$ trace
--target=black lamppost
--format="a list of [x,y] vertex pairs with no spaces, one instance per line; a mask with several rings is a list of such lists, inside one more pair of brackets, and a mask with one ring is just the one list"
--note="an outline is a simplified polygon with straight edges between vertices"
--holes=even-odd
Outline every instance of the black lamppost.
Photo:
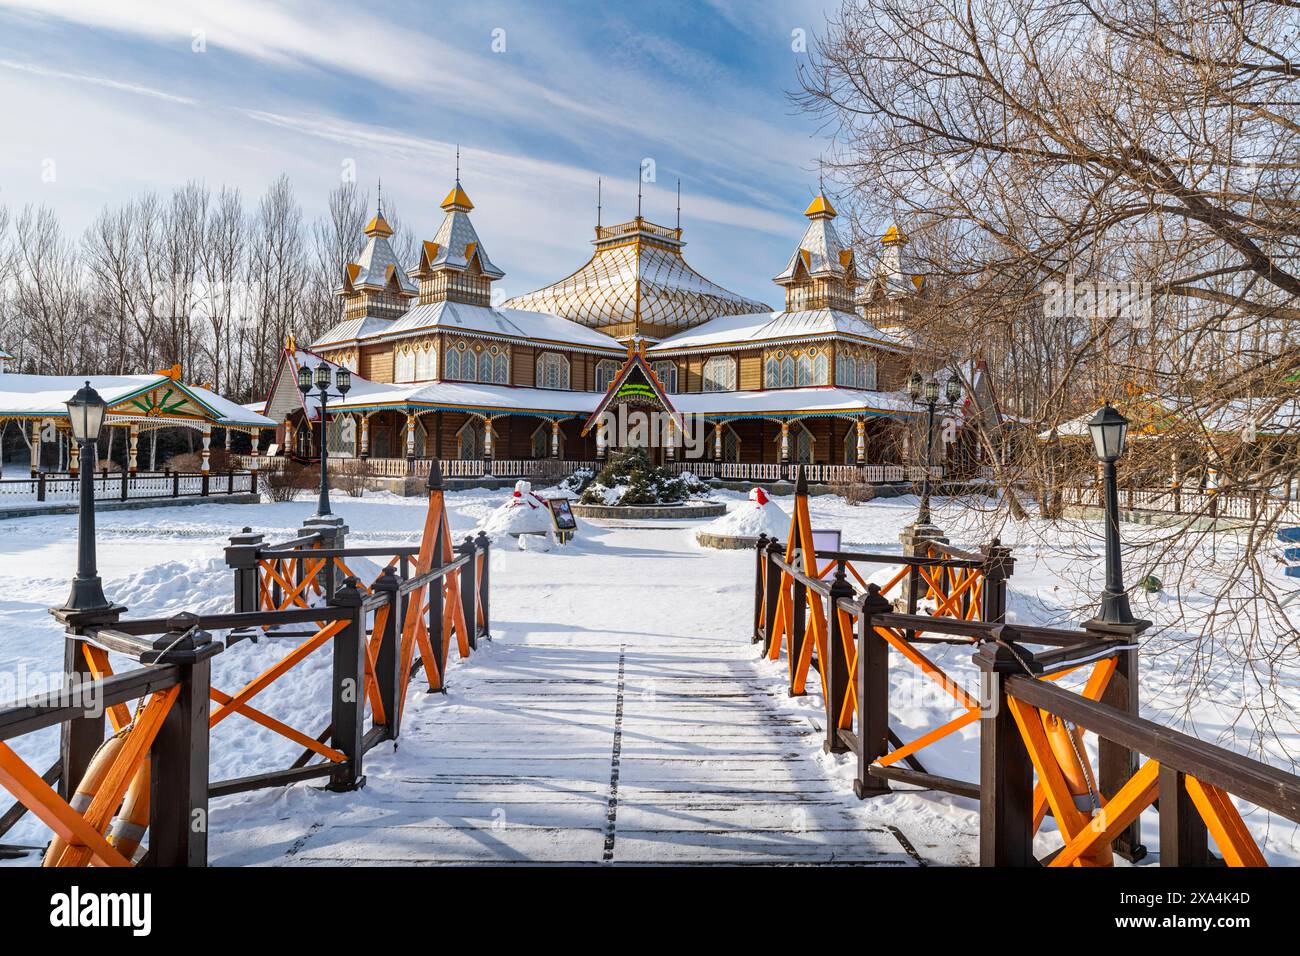
[[105,597],[97,570],[95,542],[95,505],[93,481],[97,459],[97,443],[106,416],[107,404],[87,380],[85,386],[66,402],[72,434],[80,446],[79,485],[78,562],[67,603],[58,611],[79,612],[106,610],[111,604]]
[[[319,434],[320,474],[317,517],[323,517],[332,515],[329,499],[328,478],[328,455],[327,410],[328,391],[331,384],[331,367],[322,361],[314,370],[304,364],[298,368],[298,386],[305,398],[311,392],[314,385],[318,393],[320,430]],[[350,390],[350,371],[341,365],[333,373],[333,384],[342,397]]]
[[1104,466],[1105,500],[1105,547],[1106,581],[1096,621],[1109,624],[1130,624],[1134,622],[1123,581],[1120,549],[1118,497],[1116,463],[1124,452],[1128,425],[1128,420],[1107,402],[1088,423],[1095,454]]
[[[921,500],[917,521],[918,526],[928,526],[931,522],[930,498],[931,494],[931,479],[933,451],[933,434],[936,408],[939,403],[940,386],[936,378],[932,378],[924,382],[920,372],[914,372],[909,381],[908,389],[909,395],[914,403],[924,405],[927,409],[927,422],[925,436],[926,448]],[[955,375],[947,380],[944,389],[944,396],[948,406],[954,405],[960,396],[960,383]]]

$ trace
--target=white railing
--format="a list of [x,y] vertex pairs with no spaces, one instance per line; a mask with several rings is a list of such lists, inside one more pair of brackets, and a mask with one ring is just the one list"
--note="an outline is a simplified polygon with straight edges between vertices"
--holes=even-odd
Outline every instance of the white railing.
[[[207,497],[251,492],[254,488],[252,475],[248,471],[208,473],[142,472],[134,474],[119,472],[96,472],[90,479],[96,501],[174,498]],[[0,507],[25,505],[35,503],[76,504],[80,495],[80,477],[66,472],[47,472],[34,477],[0,479]]]
[[[1254,492],[1222,492],[1169,486],[1150,488],[1119,488],[1119,503],[1121,509],[1193,516],[1221,517],[1248,521],[1275,515],[1289,519],[1300,519],[1300,503],[1262,489]],[[1069,505],[1101,507],[1105,504],[1101,484],[1064,486],[1062,499]]]

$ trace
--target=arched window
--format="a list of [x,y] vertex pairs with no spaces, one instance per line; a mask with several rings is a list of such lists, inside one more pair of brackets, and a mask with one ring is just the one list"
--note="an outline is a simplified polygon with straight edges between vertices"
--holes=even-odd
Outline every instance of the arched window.
[[409,382],[414,381],[416,376],[415,355],[411,348],[407,346],[397,350],[394,357],[394,382]]
[[878,388],[877,381],[877,365],[875,361],[870,359],[863,360],[859,359],[860,367],[859,387],[868,390],[875,390]]
[[437,350],[426,343],[416,347],[415,358],[415,381],[428,381],[437,378]]
[[660,361],[654,363],[652,367],[655,375],[666,392],[671,394],[677,392],[677,364],[672,361]]
[[449,346],[447,350],[445,366],[445,377],[450,380],[459,380],[461,377],[461,356],[459,350],[453,346]]
[[765,364],[764,381],[764,387],[770,389],[775,389],[780,387],[780,361],[773,355],[768,357]]
[[472,420],[465,423],[457,433],[457,457],[461,460],[475,460],[482,457],[483,449],[483,429],[480,422]]
[[[531,440],[532,455],[534,459],[543,459],[551,457],[551,443],[552,427],[550,422],[544,422],[532,433]],[[559,457],[564,458],[565,437],[562,429],[559,434]]]
[[806,387],[813,384],[813,378],[812,357],[807,353],[802,353],[797,360],[797,387]]
[[790,453],[793,461],[801,463],[811,463],[813,459],[813,437],[810,431],[799,422],[792,428]]
[[729,425],[723,428],[723,460],[727,462],[740,462],[740,441],[738,435]]
[[795,361],[792,356],[786,355],[781,361],[781,376],[780,383],[782,388],[790,388],[795,387],[796,382]]
[[570,389],[570,366],[567,358],[557,353],[542,353],[536,359],[536,386],[540,388],[557,389]]
[[494,366],[494,358],[488,349],[484,349],[478,356],[478,369],[477,380],[482,383],[492,383],[495,377]]
[[816,386],[824,386],[828,384],[828,359],[825,351],[819,351],[813,359],[812,366],[812,384]]
[[495,358],[495,363],[494,380],[496,384],[507,385],[510,383],[510,362],[509,353],[506,348],[501,348]]
[[708,392],[734,391],[736,386],[736,365],[734,359],[726,356],[715,356],[707,361],[703,367],[702,382],[702,391]]
[[355,457],[359,426],[355,418],[350,415],[332,415],[329,420],[328,439],[330,456],[347,457]]
[[604,393],[608,391],[620,367],[617,361],[610,359],[606,359],[598,362],[595,369],[595,381],[596,391]]

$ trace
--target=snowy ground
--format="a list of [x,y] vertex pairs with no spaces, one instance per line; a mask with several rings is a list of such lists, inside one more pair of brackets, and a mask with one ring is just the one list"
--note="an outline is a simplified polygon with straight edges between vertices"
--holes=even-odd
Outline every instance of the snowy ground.
[[[662,651],[664,673],[700,682],[701,694],[717,696],[717,681],[732,681],[758,701],[766,722],[789,729],[781,752],[791,757],[770,773],[790,775],[814,816],[792,818],[791,828],[819,827],[822,814],[857,822],[865,833],[897,826],[929,862],[967,865],[977,859],[976,805],[970,800],[931,792],[898,792],[860,804],[851,796],[849,760],[820,753],[821,696],[790,699],[783,692],[785,663],[762,662],[749,642],[753,556],[748,552],[708,551],[694,543],[700,521],[669,527],[595,527],[585,523],[577,543],[549,553],[496,547],[493,562],[494,645],[468,662],[454,661],[449,696],[428,696],[415,686],[400,748],[381,746],[367,755],[368,788],[355,795],[324,794],[307,785],[214,801],[212,820],[215,862],[274,862],[323,821],[365,823],[422,773],[433,773],[477,743],[462,730],[498,716],[503,688],[524,674],[551,679],[565,667],[566,650],[586,655],[582,678],[602,695],[597,703],[573,703],[579,712],[615,708],[618,650],[624,650],[632,810],[624,822],[656,816],[647,806],[636,809],[637,768],[660,759],[655,746],[680,743],[669,704],[644,705],[656,654]],[[101,514],[99,560],[107,594],[139,616],[230,608],[231,577],[220,556],[226,537],[246,524],[274,539],[289,537],[313,508],[305,501],[255,506],[214,505]],[[61,637],[45,609],[64,600],[75,557],[75,516],[49,516],[3,522],[0,538],[0,701],[39,691],[59,679]],[[1288,723],[1264,740],[1239,718],[1254,679],[1228,659],[1211,667],[1213,693],[1186,694],[1189,616],[1209,600],[1193,583],[1140,602],[1134,611],[1163,625],[1143,648],[1143,704],[1146,715],[1285,766],[1300,740]],[[1094,526],[1030,521],[996,528],[1018,557],[1009,600],[1011,621],[1057,623],[1074,620],[1100,586],[1100,543]],[[897,553],[897,532],[915,515],[915,498],[886,499],[855,506],[833,496],[812,499],[813,527],[842,529],[846,548]],[[212,744],[213,780],[284,766],[297,752],[289,743],[236,716],[217,727]],[[378,496],[334,501],[358,544],[413,542],[418,536],[424,504],[419,500]],[[319,652],[258,699],[274,715],[304,729],[322,725],[329,652]],[[950,700],[901,664],[891,670],[893,722],[907,740],[955,715]],[[929,770],[969,780],[977,780],[978,728],[972,725],[923,752]],[[229,691],[277,660],[283,647],[240,643],[214,660],[214,682]],[[1294,824],[1253,811],[1246,819],[1272,863],[1300,863],[1300,837]],[[448,495],[453,530],[458,536],[481,523],[510,493],[469,490]],[[957,544],[974,545],[994,532],[986,520],[965,505],[941,501],[935,517]],[[15,748],[41,771],[55,758],[56,734],[47,732],[16,741]],[[608,783],[609,739],[582,731],[575,756],[599,764]],[[968,649],[933,654],[953,675],[975,687]],[[554,726],[521,717],[510,721],[512,738],[527,756],[527,727],[537,725],[540,747]],[[44,844],[44,829],[28,818],[3,838],[6,843]],[[1296,704],[1298,673],[1275,674],[1279,697]],[[545,857],[548,837],[509,848],[516,858]],[[772,819],[745,818],[743,825],[777,832],[786,825],[776,809]],[[754,744],[760,726],[742,721],[729,731]],[[602,827],[598,814],[570,827],[588,838]],[[749,505],[741,493],[719,492],[735,508]],[[1155,820],[1148,813],[1146,843],[1156,846]],[[1054,846],[1050,820],[1040,838],[1044,850]],[[447,796],[426,780],[428,802]],[[485,803],[485,826],[497,821]],[[791,839],[791,854],[808,841]],[[789,512],[790,498],[773,499]]]

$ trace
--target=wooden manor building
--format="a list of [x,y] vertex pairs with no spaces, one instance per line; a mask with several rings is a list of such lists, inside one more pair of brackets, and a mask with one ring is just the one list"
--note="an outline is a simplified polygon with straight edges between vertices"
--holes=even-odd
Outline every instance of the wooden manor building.
[[905,460],[903,421],[917,412],[905,393],[912,353],[904,319],[923,288],[923,277],[907,272],[904,237],[894,227],[883,237],[880,264],[866,275],[835,228],[836,211],[821,193],[807,206],[804,234],[774,281],[783,291],[784,307],[778,310],[730,292],[696,272],[685,260],[683,232],[641,218],[596,228],[591,257],[581,268],[550,286],[499,303],[493,285],[505,276],[470,221],[473,204],[458,180],[441,205],[446,217],[432,239],[421,243],[417,263],[398,263],[382,208],[366,227],[362,254],[342,270],[340,322],[304,349],[287,341],[264,412],[277,423],[277,442],[288,454],[315,458],[316,403],[296,389],[297,368],[323,361],[352,370],[352,390],[330,397],[328,431],[331,456],[400,460],[430,458],[473,460],[594,460],[606,452],[583,426],[633,351],[637,350],[678,413],[704,418],[709,435],[707,461],[750,463],[808,462],[829,465],[891,465]]

